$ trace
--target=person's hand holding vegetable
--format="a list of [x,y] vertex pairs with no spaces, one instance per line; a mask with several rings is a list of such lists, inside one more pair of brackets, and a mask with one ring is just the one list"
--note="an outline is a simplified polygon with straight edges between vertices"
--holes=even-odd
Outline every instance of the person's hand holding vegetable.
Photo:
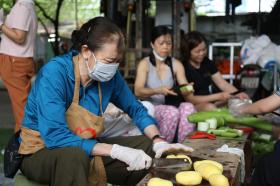
[[193,83],[189,83],[189,84],[180,85],[179,88],[180,91],[183,96],[187,96],[192,93],[194,93]]
[[251,100],[247,99],[233,99],[229,101],[229,105],[228,103],[230,113],[235,116],[244,116],[249,115],[246,112],[246,107],[251,104],[252,104]]
[[178,94],[171,89],[173,88],[163,86],[161,87],[160,88],[158,93],[161,94],[166,95],[164,96],[168,95],[172,95],[176,96]]

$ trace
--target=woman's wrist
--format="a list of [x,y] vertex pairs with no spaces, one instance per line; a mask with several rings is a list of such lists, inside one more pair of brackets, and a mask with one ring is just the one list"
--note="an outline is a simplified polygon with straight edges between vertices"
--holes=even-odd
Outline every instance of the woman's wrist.
[[225,99],[225,92],[220,92],[220,95],[218,101],[224,101]]
[[97,143],[93,148],[92,151],[92,155],[106,156],[110,156],[111,155],[112,145],[110,144],[101,143]]
[[153,143],[163,142],[167,142],[166,141],[165,137],[158,134],[153,137],[152,138]]
[[223,100],[223,93],[221,92],[217,93],[211,94],[210,93],[208,102],[214,102]]

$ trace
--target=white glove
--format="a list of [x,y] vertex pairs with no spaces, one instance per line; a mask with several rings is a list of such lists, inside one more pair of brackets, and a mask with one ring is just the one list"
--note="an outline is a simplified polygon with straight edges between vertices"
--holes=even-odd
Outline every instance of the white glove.
[[192,152],[193,150],[192,148],[185,145],[179,143],[171,144],[170,144],[166,142],[158,142],[153,145],[153,151],[156,153],[155,158],[160,158],[162,156],[163,152],[170,151],[178,151],[180,150],[188,152]]
[[151,166],[152,162],[152,158],[146,154],[143,150],[137,149],[135,149],[114,144],[111,151],[111,156],[113,159],[117,159],[121,161],[126,163],[128,165],[127,170],[129,171],[138,170],[147,169]]
[[4,22],[4,12],[2,8],[0,10],[0,27]]

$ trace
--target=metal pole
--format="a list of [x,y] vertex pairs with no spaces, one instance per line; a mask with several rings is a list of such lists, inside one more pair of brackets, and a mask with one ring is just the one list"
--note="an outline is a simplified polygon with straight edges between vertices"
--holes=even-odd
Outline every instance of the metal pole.
[[260,31],[261,19],[261,0],[259,0],[259,7],[257,19],[257,35],[260,35]]
[[230,46],[230,83],[233,84],[234,72],[233,74],[234,62],[234,46]]

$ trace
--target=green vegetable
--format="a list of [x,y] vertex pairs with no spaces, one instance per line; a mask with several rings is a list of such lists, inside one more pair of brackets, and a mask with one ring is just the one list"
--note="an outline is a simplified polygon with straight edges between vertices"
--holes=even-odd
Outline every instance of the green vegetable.
[[229,128],[218,128],[220,129],[212,130],[211,129],[207,131],[209,132],[207,133],[215,134],[217,136],[228,137],[232,138],[239,137],[240,135],[238,131],[238,130],[233,129]]
[[270,141],[272,136],[268,134],[261,134],[260,137],[262,139],[267,140],[265,141]]
[[194,123],[200,122],[201,121],[205,121],[207,119],[215,117],[216,119],[218,118],[222,118],[223,120],[223,117],[229,114],[231,114],[226,110],[228,109],[215,109],[217,110],[209,111],[205,111],[194,113],[188,116],[188,121]]
[[192,85],[187,85],[186,87],[188,91],[194,91],[194,89]]
[[221,117],[216,117],[217,123],[217,127],[224,126],[225,124],[225,120]]
[[192,85],[182,85],[182,87],[181,85],[179,89],[181,89],[179,90],[183,92],[187,91],[191,92],[189,91],[194,91],[194,89]]
[[185,92],[183,91],[188,91],[186,86],[183,86],[179,88],[181,90],[179,91]]
[[188,116],[188,121],[194,123],[200,122],[201,121],[205,121],[206,119],[213,118],[213,117],[217,119],[218,126],[220,126],[220,120],[222,124],[224,119],[224,123],[229,124],[235,124],[244,125],[260,129],[271,132],[272,130],[272,125],[268,122],[262,119],[254,117],[235,117],[230,113],[228,109],[218,109],[211,111],[207,111],[194,113]]
[[265,143],[271,141],[272,136],[268,134],[260,134],[257,132],[253,132],[252,135],[252,140],[256,142],[264,142]]
[[238,134],[237,133],[229,132],[225,132],[221,133],[221,136],[224,137],[228,137],[233,138],[238,137]]
[[255,155],[260,155],[270,152],[272,152],[274,148],[274,142],[272,141],[268,142],[253,142],[252,145],[252,150]]
[[222,136],[220,135],[226,131],[222,129],[217,129],[213,130],[215,129],[211,129],[207,131],[209,132],[208,133],[214,134],[218,136]]
[[216,129],[217,127],[217,119],[215,118],[210,118],[206,120],[205,120],[208,124],[209,122],[209,128],[212,129]]
[[203,132],[208,131],[209,127],[209,123],[205,122],[198,122],[197,126],[197,130],[200,131],[205,131]]
[[238,124],[240,124],[256,128],[271,132],[272,132],[272,126],[269,122],[259,118],[253,117],[234,118],[233,116],[229,117],[228,117],[225,119],[227,123]]
[[275,142],[275,140],[272,140],[272,136],[269,134],[261,134],[258,132],[253,132],[251,137],[253,142],[252,143],[252,148],[254,155],[262,155],[269,152],[273,151]]
[[226,128],[226,131],[229,132],[235,133],[239,136],[242,136],[243,135],[243,131],[241,130],[230,128]]

